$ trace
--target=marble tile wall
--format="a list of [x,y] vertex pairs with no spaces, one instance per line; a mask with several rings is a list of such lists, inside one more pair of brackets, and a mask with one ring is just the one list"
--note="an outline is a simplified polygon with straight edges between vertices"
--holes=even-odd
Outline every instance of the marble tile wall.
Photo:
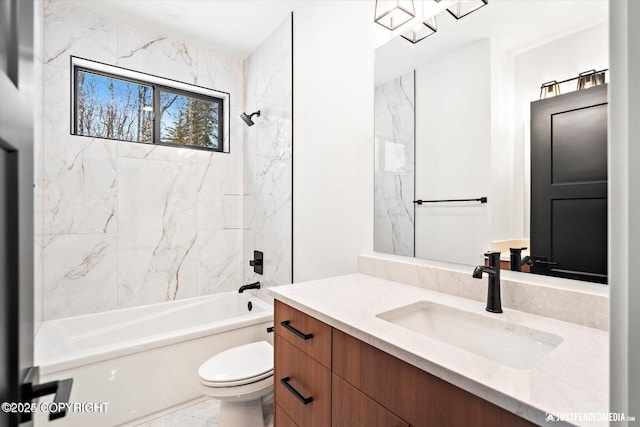
[[415,75],[413,71],[375,88],[374,102],[375,118],[375,170],[374,193],[374,251],[409,256],[414,256],[414,207],[412,202],[414,197],[414,175],[415,117],[414,110],[415,90]]
[[[501,274],[501,298],[503,308],[512,309],[608,331],[609,307],[609,286],[545,276],[507,271],[503,270]],[[358,255],[358,272],[364,274],[478,301],[486,302],[487,292],[487,278],[480,280],[472,278],[473,266],[448,263],[389,255],[375,254],[377,255]]]
[[[42,316],[45,320],[146,304],[236,289],[242,284],[243,202],[243,124],[238,118],[244,107],[244,62],[190,43],[142,31],[58,0],[44,0],[44,123],[42,149],[41,188],[36,190],[40,210],[36,214],[36,250],[40,260],[36,269],[43,295]],[[114,141],[70,135],[70,59],[72,55],[231,93],[231,154]]]
[[[246,283],[258,280],[264,285],[257,295],[267,300],[271,300],[266,291],[267,287],[292,283],[292,227],[292,38],[292,17],[289,17],[256,48],[246,61],[244,78],[245,86],[244,107],[248,114],[260,109],[261,113],[254,126],[245,127],[244,184],[244,279]],[[255,249],[264,252],[264,275],[257,275],[248,266]]]

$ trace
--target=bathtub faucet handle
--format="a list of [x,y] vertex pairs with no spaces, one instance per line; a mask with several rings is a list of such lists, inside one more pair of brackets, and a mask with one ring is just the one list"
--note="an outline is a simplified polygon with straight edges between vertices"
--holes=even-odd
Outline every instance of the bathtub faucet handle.
[[261,275],[263,274],[263,261],[264,259],[263,252],[254,250],[253,255],[254,259],[249,261],[250,266],[253,267],[254,272]]
[[250,284],[244,285],[240,287],[238,292],[241,293],[242,293],[246,290],[253,289],[260,289],[261,287],[261,285],[259,281]]

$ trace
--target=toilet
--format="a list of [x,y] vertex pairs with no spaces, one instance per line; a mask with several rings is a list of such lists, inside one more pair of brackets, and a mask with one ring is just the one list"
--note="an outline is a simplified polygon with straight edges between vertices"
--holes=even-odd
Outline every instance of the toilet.
[[264,427],[262,404],[262,398],[268,396],[273,390],[273,347],[268,341],[260,341],[232,348],[217,354],[206,361],[200,367],[198,371],[202,393],[220,401],[219,424],[222,427],[244,426],[249,427]]

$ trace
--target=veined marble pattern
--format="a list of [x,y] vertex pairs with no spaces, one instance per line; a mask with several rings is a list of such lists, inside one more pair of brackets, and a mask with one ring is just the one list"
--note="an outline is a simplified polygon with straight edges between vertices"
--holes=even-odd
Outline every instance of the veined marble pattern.
[[47,138],[45,142],[44,179],[44,235],[96,233],[113,233],[115,229],[117,183],[115,163],[117,144],[113,141],[67,135],[65,139],[52,142]]
[[193,84],[197,81],[198,48],[183,41],[170,38],[160,34],[152,34],[123,25],[118,25],[117,42],[117,66]]
[[76,234],[74,235],[64,235],[46,236],[43,245],[44,297],[44,320],[48,319],[78,315],[116,309],[117,263],[116,235],[112,234]]
[[410,256],[414,256],[414,207],[412,202],[414,197],[414,142],[415,138],[414,87],[415,82],[414,71],[375,88],[375,143],[374,222],[374,249],[379,252]]
[[242,229],[219,229],[215,230],[198,230],[197,255],[198,295],[204,295],[237,290],[242,284]]
[[[219,426],[219,402],[214,399],[208,399],[187,407],[140,424],[134,424],[134,427],[217,427]],[[272,398],[267,398],[263,400],[263,407],[264,423],[265,427],[273,427],[273,413],[274,411]]]
[[[45,0],[44,8],[43,78],[45,82],[43,109],[43,145],[36,148],[36,159],[42,158],[35,175],[40,173],[42,185],[35,192],[36,202],[42,209],[36,220],[41,224],[36,243],[42,250],[35,263],[42,292],[44,320],[188,297],[237,288],[242,284],[242,215],[244,126],[238,116],[243,108],[243,62],[192,44],[143,31],[56,0]],[[230,93],[232,119],[230,128],[231,153],[227,154],[182,148],[114,141],[70,135],[71,119],[70,55],[99,61]]]
[[291,234],[292,154],[292,64],[291,17],[288,17],[248,58],[245,65],[245,111],[249,113],[260,110],[261,114],[253,127],[245,127],[244,190],[244,264],[248,265],[255,249],[264,252],[264,276],[257,275],[250,269],[245,270],[244,282],[248,283],[257,280],[261,281],[263,288],[257,295],[267,300],[266,287],[291,283],[291,250],[292,238]]
[[134,159],[120,158],[118,164],[119,191],[118,198],[118,308],[127,307],[197,295],[196,263],[197,237],[196,214],[196,166],[188,163],[159,161],[146,161]]
[[70,56],[79,56],[106,63],[114,64],[116,60],[117,42],[115,35],[118,30],[117,25],[114,21],[104,18],[76,6],[53,0],[45,0],[44,18],[45,22],[44,34],[45,38],[44,55],[44,65],[66,68],[70,67]]
[[118,157],[145,160],[167,161],[176,162],[195,163],[199,151],[187,148],[169,147],[160,145],[141,143],[121,142],[117,142],[118,148]]
[[197,208],[198,218],[198,229],[242,228],[242,203],[241,192],[242,188],[241,175],[242,166],[241,161],[242,157],[236,153],[224,154],[199,151],[197,155],[198,174],[197,178],[198,194],[198,204]]

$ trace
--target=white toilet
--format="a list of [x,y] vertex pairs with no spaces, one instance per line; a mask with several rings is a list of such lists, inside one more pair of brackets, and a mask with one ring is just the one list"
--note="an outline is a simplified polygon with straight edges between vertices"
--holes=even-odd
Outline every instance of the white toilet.
[[273,346],[264,340],[232,348],[215,355],[202,364],[198,371],[203,394],[210,396],[220,401],[219,426],[224,427],[234,427],[238,426],[255,427],[264,427],[262,404],[262,398],[269,395],[273,390]]

